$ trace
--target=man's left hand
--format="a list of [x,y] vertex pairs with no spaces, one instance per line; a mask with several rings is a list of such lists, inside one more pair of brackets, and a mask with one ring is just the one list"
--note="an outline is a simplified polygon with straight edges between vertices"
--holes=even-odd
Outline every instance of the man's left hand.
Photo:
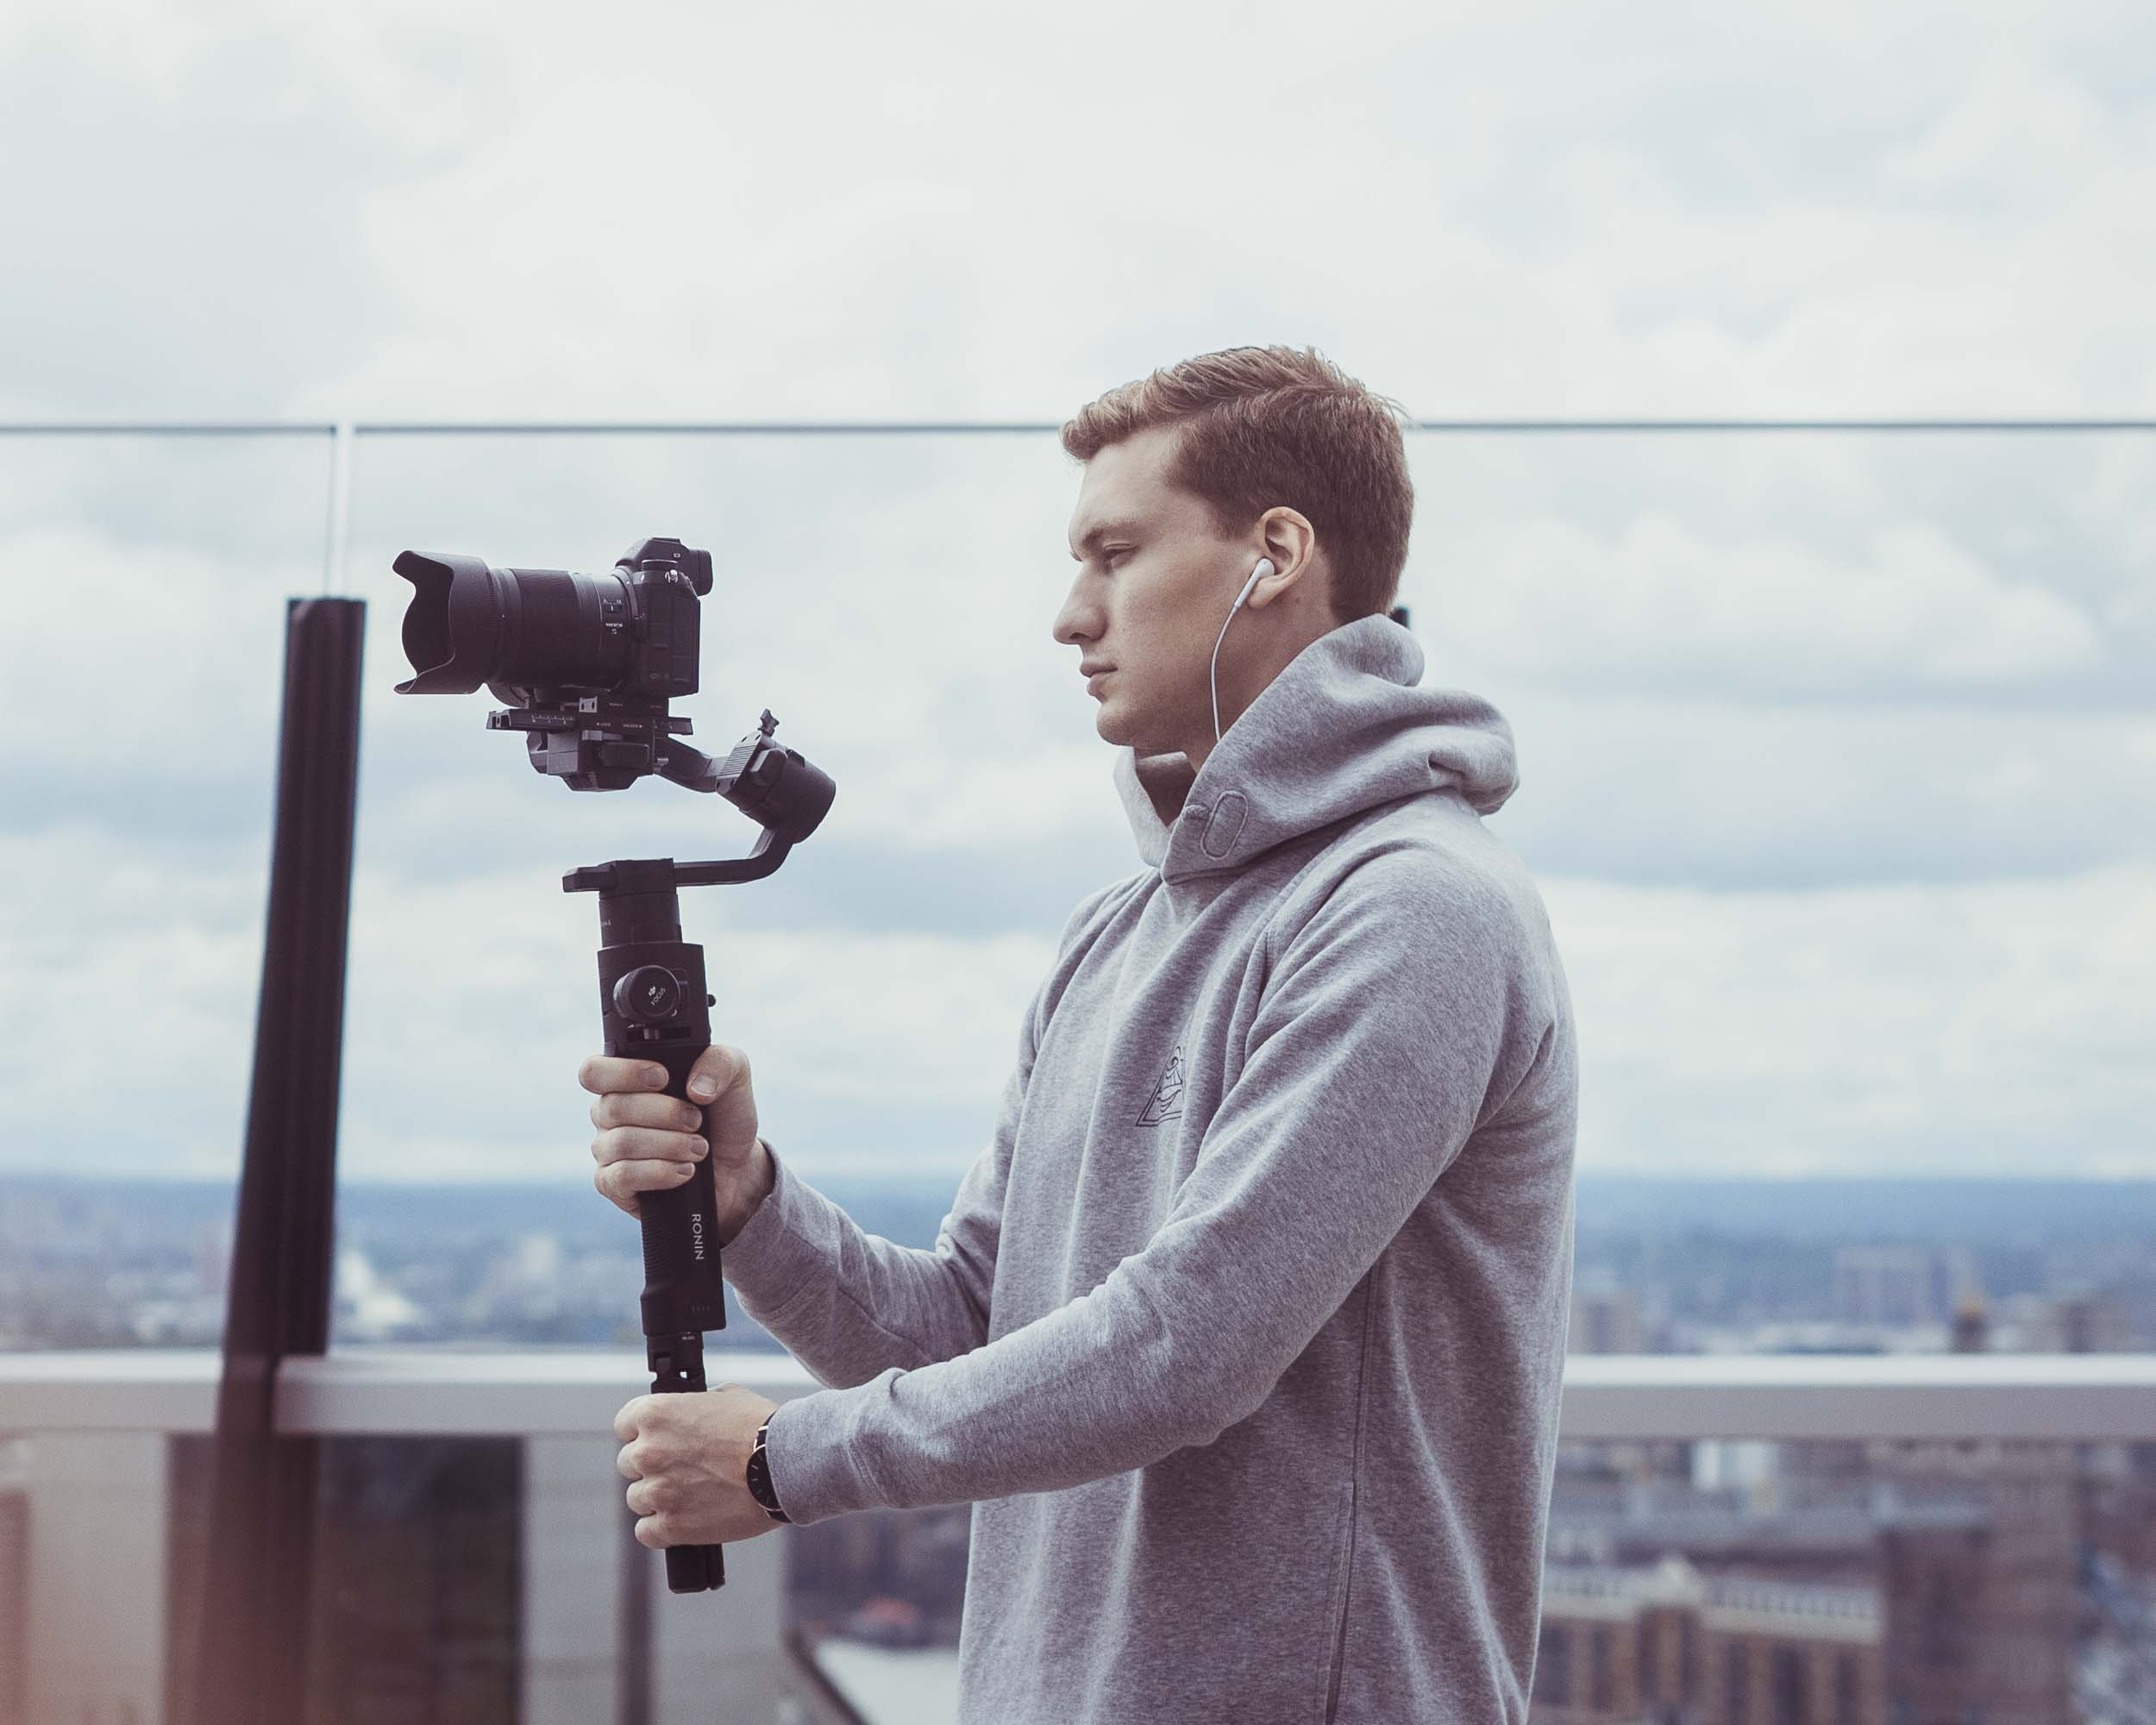
[[649,1548],[734,1543],[774,1531],[780,1527],[747,1489],[745,1473],[756,1433],[778,1403],[729,1383],[701,1393],[647,1394],[631,1400],[617,1414],[613,1429],[625,1441],[617,1458],[617,1470],[632,1483],[624,1493],[629,1509],[639,1517],[634,1530],[636,1540]]

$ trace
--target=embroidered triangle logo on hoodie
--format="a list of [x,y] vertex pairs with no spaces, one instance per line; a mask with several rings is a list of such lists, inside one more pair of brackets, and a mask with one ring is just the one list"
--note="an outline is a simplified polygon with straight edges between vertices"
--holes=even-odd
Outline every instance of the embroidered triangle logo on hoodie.
[[1138,1125],[1151,1126],[1181,1116],[1181,1101],[1184,1086],[1180,1044],[1138,1120]]

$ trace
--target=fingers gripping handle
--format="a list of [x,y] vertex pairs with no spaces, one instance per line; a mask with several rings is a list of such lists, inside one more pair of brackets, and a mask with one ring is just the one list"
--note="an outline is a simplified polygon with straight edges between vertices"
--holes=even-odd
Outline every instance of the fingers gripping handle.
[[[653,1393],[702,1393],[707,1389],[703,1358],[703,1330],[724,1327],[724,1299],[715,1226],[715,1181],[708,1157],[698,1163],[685,1185],[671,1191],[643,1193],[637,1198],[647,1281],[642,1300],[643,1323]],[[664,1551],[668,1589],[676,1593],[710,1590],[725,1584],[722,1545],[669,1546]],[[669,1059],[667,1094],[684,1099],[692,1053],[678,1063]]]
[[[724,1327],[724,1310],[714,1173],[708,1156],[693,1164],[689,1178],[673,1189],[642,1192],[637,1198],[646,1281],[642,1301],[643,1332],[648,1339]],[[628,1049],[622,1051],[634,1057],[659,1061],[668,1069],[665,1094],[686,1101],[686,1074],[702,1048],[693,1050]]]

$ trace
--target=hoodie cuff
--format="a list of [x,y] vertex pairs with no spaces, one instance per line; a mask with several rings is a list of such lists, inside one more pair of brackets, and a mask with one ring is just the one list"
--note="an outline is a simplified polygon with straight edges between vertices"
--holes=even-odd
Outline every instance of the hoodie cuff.
[[783,1162],[765,1139],[774,1171],[774,1186],[735,1238],[720,1249],[720,1267],[724,1280],[733,1286],[743,1309],[760,1323],[783,1312],[792,1302],[811,1289],[819,1276],[827,1282],[831,1273],[831,1246],[826,1243],[830,1233],[819,1207],[829,1204],[797,1177],[789,1177]]
[[793,1525],[809,1525],[842,1514],[884,1507],[874,1481],[854,1465],[849,1433],[856,1420],[860,1389],[819,1389],[782,1402],[769,1417],[765,1453],[772,1488],[780,1507]]

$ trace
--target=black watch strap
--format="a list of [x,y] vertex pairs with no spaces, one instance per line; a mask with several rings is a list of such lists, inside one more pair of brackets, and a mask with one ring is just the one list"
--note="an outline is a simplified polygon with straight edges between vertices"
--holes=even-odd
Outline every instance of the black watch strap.
[[791,1520],[780,1506],[771,1481],[766,1448],[766,1441],[770,1415],[756,1433],[746,1473],[748,1487],[755,1499],[774,1519],[784,1522]]

